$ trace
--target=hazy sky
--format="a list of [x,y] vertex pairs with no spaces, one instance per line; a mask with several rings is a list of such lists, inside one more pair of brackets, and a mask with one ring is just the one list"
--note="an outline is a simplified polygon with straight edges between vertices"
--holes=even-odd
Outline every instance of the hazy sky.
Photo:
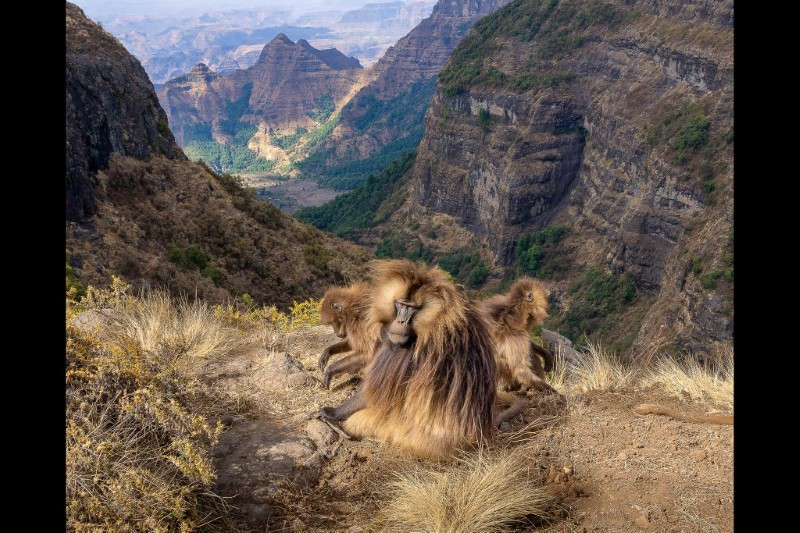
[[106,22],[123,15],[148,15],[156,17],[167,16],[196,16],[208,11],[271,7],[277,10],[289,10],[301,13],[305,12],[329,10],[340,10],[344,11],[358,8],[369,3],[378,3],[389,2],[394,0],[115,0],[111,1],[103,0],[73,0],[78,6],[82,8],[88,17],[94,20]]

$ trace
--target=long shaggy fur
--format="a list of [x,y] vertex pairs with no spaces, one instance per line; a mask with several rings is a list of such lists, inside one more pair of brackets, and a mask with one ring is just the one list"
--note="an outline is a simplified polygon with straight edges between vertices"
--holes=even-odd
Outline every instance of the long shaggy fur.
[[544,381],[545,375],[542,363],[536,354],[529,333],[536,326],[542,324],[548,315],[547,292],[539,281],[524,276],[515,282],[507,293],[494,296],[480,303],[482,309],[491,320],[491,331],[497,347],[497,362],[500,385],[509,388],[531,388],[537,380],[533,375]]
[[[354,435],[372,436],[424,457],[439,458],[449,456],[455,449],[468,442],[476,442],[493,431],[493,410],[496,399],[496,366],[493,353],[494,348],[486,319],[452,284],[441,270],[414,264],[405,260],[380,261],[374,266],[376,287],[368,314],[370,322],[381,326],[381,342],[374,359],[368,368],[363,385],[366,407],[350,416],[343,424],[344,429]],[[391,343],[386,335],[387,328],[395,318],[395,300],[412,300],[419,308],[412,322],[416,338],[405,348]]]
[[[368,283],[360,282],[347,288],[331,287],[325,293],[322,300],[320,310],[320,322],[324,325],[331,325],[338,335],[344,334],[347,338],[353,351],[360,354],[371,356],[375,343],[379,337],[380,328],[368,322],[367,315],[370,305],[372,288]],[[334,308],[334,304],[338,304],[341,308],[340,312]]]

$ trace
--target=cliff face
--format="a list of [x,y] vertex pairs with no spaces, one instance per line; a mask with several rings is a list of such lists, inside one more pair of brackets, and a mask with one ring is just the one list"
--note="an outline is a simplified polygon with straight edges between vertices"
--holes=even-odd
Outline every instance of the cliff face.
[[145,160],[156,153],[170,158],[184,158],[175,145],[173,137],[167,126],[167,117],[158,104],[153,87],[140,64],[109,34],[95,24],[87,24],[84,14],[76,5],[66,3],[66,204],[68,220],[81,221],[96,213],[96,204],[90,176],[99,169],[107,167],[110,154],[115,153]]
[[[327,156],[328,164],[341,164],[342,159],[351,160],[364,159],[387,147],[391,143],[402,146],[396,152],[415,147],[422,133],[422,120],[430,102],[435,78],[453,50],[475,21],[506,4],[509,0],[440,0],[434,7],[431,15],[400,40],[371,68],[371,81],[363,87],[343,109],[340,121],[327,145],[330,152]],[[412,139],[407,143],[401,143],[405,138]]]
[[[287,216],[269,204],[257,200],[232,177],[216,175],[206,167],[189,162],[172,138],[164,113],[141,65],[115,40],[85,16],[79,8],[67,2],[67,123],[67,243],[70,265],[82,284],[107,285],[113,273],[138,286],[159,286],[221,302],[247,292],[260,302],[283,304],[310,296],[319,297],[327,284],[343,282],[362,273],[367,256],[362,249],[326,235]],[[214,83],[214,74],[200,68],[191,74],[197,83]]]
[[417,218],[443,214],[481,239],[498,266],[513,266],[518,259],[520,236],[555,225],[571,228],[558,252],[572,265],[565,282],[553,282],[567,309],[572,295],[563,291],[589,268],[599,266],[609,275],[628,275],[637,285],[639,314],[624,326],[617,326],[618,336],[628,335],[635,348],[662,341],[702,354],[732,340],[733,95],[733,6],[729,0],[679,0],[595,2],[517,0],[479,22],[457,48],[440,75],[432,105],[426,117],[425,134],[407,189],[408,201],[397,217]]
[[263,48],[258,59],[252,67],[222,75],[212,71],[204,64],[197,64],[191,72],[168,81],[157,93],[166,110],[177,140],[192,160],[203,160],[216,170],[235,173],[296,173],[290,164],[302,158],[308,145],[321,142],[334,126],[338,111],[357,89],[365,71],[356,59],[345,56],[336,49],[318,50],[302,39],[295,43],[281,33]]

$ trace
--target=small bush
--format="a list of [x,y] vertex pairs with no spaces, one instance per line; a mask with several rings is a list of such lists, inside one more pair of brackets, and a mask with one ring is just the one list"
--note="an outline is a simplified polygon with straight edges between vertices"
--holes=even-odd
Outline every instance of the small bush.
[[491,120],[491,116],[488,110],[481,108],[478,114],[478,124],[482,131],[486,132],[490,131],[489,126]]

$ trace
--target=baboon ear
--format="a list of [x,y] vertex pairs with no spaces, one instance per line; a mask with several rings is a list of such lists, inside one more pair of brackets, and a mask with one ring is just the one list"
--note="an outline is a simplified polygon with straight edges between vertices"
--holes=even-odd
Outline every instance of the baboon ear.
[[337,303],[331,303],[332,306],[337,312],[342,310],[342,308],[341,304]]

